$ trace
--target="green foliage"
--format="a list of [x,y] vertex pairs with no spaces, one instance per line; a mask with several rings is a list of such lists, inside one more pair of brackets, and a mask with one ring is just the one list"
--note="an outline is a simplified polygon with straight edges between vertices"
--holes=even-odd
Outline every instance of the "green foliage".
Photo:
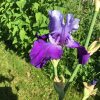
[[13,47],[15,47],[16,48],[18,53],[23,54],[28,54],[28,53],[31,48],[31,46],[34,41],[36,32],[39,32],[41,35],[49,32],[48,29],[48,24],[49,22],[48,17],[48,13],[47,15],[48,10],[56,9],[60,10],[64,13],[66,13],[68,11],[65,3],[69,1],[62,0],[60,3],[58,0],[39,0],[6,0],[1,3],[0,12],[0,31],[1,31],[0,35],[3,39],[4,40],[8,40],[12,43]]
[[65,1],[64,0],[60,2],[57,0],[40,0],[36,1],[38,0],[6,0],[2,2],[0,6],[1,6],[0,9],[0,31],[1,31],[0,35],[3,39],[4,40],[9,40],[12,44],[14,48],[16,48],[18,53],[21,54],[28,54],[28,53],[31,48],[31,46],[34,41],[36,32],[39,32],[41,35],[49,32],[48,29],[48,13],[47,15],[48,10],[57,9],[59,9],[64,12],[66,11],[66,9],[64,5]]
[[42,13],[42,12],[38,10],[42,7],[38,8],[41,4],[42,3],[38,3],[27,0],[13,0],[15,1],[10,0],[6,0],[1,4],[0,11],[1,15],[0,16],[0,27],[1,31],[0,35],[1,35],[3,39],[8,40],[10,40],[14,46],[15,47],[16,47],[18,51],[23,51],[19,53],[28,53],[29,49],[30,49],[31,45],[33,42],[35,37],[34,36],[36,32],[43,33],[41,34],[47,33],[47,17],[43,14]]

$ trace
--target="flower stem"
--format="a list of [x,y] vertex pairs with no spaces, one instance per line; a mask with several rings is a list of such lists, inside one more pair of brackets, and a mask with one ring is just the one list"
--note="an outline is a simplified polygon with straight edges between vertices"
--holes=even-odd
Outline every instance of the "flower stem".
[[[86,49],[87,48],[92,34],[94,25],[95,23],[98,12],[99,11],[95,11],[94,16],[92,20],[92,21],[88,35],[85,45]],[[72,75],[69,80],[69,82],[72,82],[75,76],[76,76],[79,69],[81,65],[79,64],[78,64],[75,69]]]
[[79,71],[81,64],[78,64],[75,69],[72,75],[69,80],[69,83],[71,83],[77,74],[78,70]]
[[58,81],[60,81],[58,77],[57,67],[59,62],[59,58],[58,60],[51,60],[52,63],[54,68],[54,81],[60,82]]
[[[95,23],[98,12],[99,11],[95,11],[92,21],[89,32],[87,38],[85,45],[85,48],[87,48],[92,34],[94,25]],[[78,64],[75,69],[70,78],[67,84],[66,83],[64,90],[66,94],[66,92],[70,84],[73,80],[77,74],[81,66],[81,64]],[[84,98],[83,100],[85,100]]]
[[83,97],[82,100],[87,100],[87,98],[85,97]]
[[70,84],[73,80],[77,74],[77,73],[79,70],[81,66],[81,64],[78,64],[75,69],[73,73],[68,82],[65,86],[64,90],[66,94],[67,89],[69,88]]
[[[94,25],[95,23],[98,12],[99,11],[95,11],[94,16],[92,20],[92,21],[88,35],[85,45],[86,49],[87,48],[92,34]],[[79,64],[78,64],[75,69],[72,75],[69,80],[69,83],[71,83],[76,75],[77,75],[77,71],[78,72],[81,65]]]
[[89,44],[90,39],[93,31],[93,28],[95,24],[96,19],[98,12],[99,11],[95,11],[92,21],[89,32],[87,38],[85,45],[85,48],[87,48]]

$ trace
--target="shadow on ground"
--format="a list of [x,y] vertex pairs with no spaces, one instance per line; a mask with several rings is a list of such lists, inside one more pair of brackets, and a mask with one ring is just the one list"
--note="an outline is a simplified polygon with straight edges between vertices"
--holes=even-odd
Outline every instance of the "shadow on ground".
[[0,83],[3,82],[8,81],[6,82],[11,82],[12,81],[14,77],[13,76],[10,78],[8,78],[0,74]]
[[13,94],[12,89],[11,87],[0,87],[0,100],[18,100],[18,98],[16,94]]
[[[18,100],[18,99],[17,95],[12,92],[12,88],[10,87],[5,87],[7,86],[3,87],[0,87],[0,100]],[[5,82],[6,81],[10,83],[12,80],[12,78],[7,78],[4,76],[0,75],[0,83]]]

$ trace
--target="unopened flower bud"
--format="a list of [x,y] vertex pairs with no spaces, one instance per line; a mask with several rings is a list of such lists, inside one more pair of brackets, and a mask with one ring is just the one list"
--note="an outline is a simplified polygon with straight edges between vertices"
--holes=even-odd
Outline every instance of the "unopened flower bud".
[[100,40],[96,41],[94,41],[88,48],[88,54],[89,52],[91,56],[94,52],[96,52],[100,47]]
[[90,97],[88,96],[95,95],[96,95],[97,89],[97,87],[95,90],[95,85],[97,84],[90,84],[90,86],[87,82],[83,82],[84,88],[84,96],[82,100],[86,100]]
[[95,11],[99,11],[100,7],[100,0],[94,0],[95,6]]

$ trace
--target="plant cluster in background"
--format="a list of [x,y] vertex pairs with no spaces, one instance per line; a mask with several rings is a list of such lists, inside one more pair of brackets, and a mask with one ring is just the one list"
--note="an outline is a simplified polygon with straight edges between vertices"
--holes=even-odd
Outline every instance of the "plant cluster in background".
[[[63,8],[61,7],[60,6],[64,4],[65,1],[59,2],[57,1],[59,0],[53,0],[55,1],[49,0],[31,0],[5,0],[2,4],[1,2],[0,13],[0,31],[1,31],[0,35],[2,38],[6,40],[10,40],[11,44],[16,48],[17,48],[17,52],[21,53],[19,54],[24,54],[28,52],[30,49],[31,45],[33,42],[34,41],[36,32],[38,32],[42,35],[43,34],[48,33],[48,28],[47,26],[48,22],[47,15],[47,11],[50,9],[57,9],[59,8],[63,10],[63,11],[66,10],[63,6]],[[53,2],[55,3],[52,3]]]

